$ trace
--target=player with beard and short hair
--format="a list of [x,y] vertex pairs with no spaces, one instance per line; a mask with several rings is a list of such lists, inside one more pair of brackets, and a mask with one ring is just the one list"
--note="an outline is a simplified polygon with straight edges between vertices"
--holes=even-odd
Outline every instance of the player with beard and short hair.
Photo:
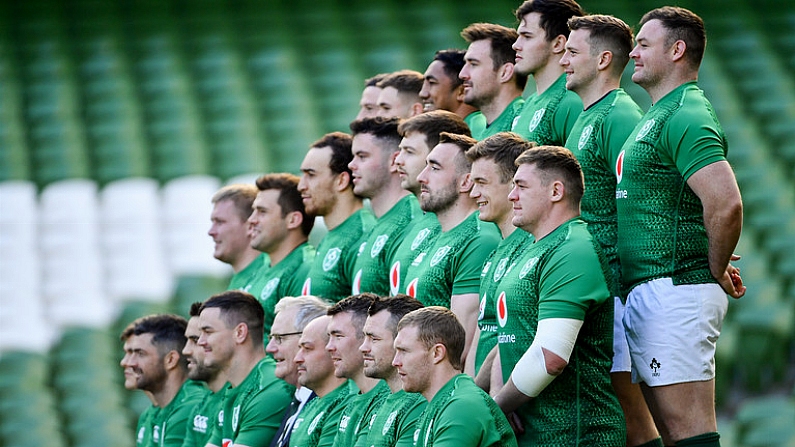
[[181,353],[186,343],[185,332],[188,321],[177,315],[160,314],[143,317],[135,320],[124,329],[120,337],[124,345],[125,355],[119,363],[124,370],[124,386],[129,390],[139,389],[145,392],[152,403],[139,417],[136,433],[138,447],[160,446],[181,447],[189,422],[188,418],[193,408],[204,396],[207,391],[200,383],[188,379],[187,361]]
[[364,360],[364,374],[368,377],[384,380],[390,391],[380,408],[372,416],[366,442],[360,445],[375,447],[413,446],[416,422],[427,404],[420,394],[407,392],[402,389],[402,384],[397,369],[391,364],[396,352],[394,348],[394,339],[397,334],[397,324],[404,315],[423,306],[419,301],[404,294],[399,294],[393,297],[380,297],[372,302],[368,310],[368,316],[363,328],[364,340],[360,347]]
[[529,141],[535,142],[540,145],[564,145],[578,116],[582,110],[582,102],[576,94],[565,88],[566,78],[559,61],[564,52],[569,32],[567,22],[569,18],[586,15],[580,6],[573,0],[527,0],[516,9],[515,16],[519,22],[517,39],[513,46],[515,53],[515,70],[526,76],[532,75],[535,81],[535,90],[526,96],[524,105],[511,130]]
[[263,333],[268,333],[274,317],[276,304],[282,297],[299,295],[310,266],[314,260],[315,251],[307,242],[315,220],[306,213],[302,198],[297,186],[300,180],[297,176],[285,173],[271,173],[259,177],[255,182],[259,191],[252,205],[253,210],[249,219],[252,246],[268,255],[269,263],[263,264],[252,282],[252,287],[247,291],[258,299],[265,313]]
[[484,262],[501,239],[499,229],[492,223],[479,221],[475,202],[469,195],[472,185],[470,174],[471,165],[464,153],[476,143],[473,138],[441,132],[439,143],[432,149],[427,158],[427,165],[417,178],[421,185],[420,206],[424,211],[435,213],[441,227],[441,232],[432,243],[424,245],[407,270],[405,292],[427,305],[439,305],[450,308],[459,318],[467,331],[466,348],[470,347],[477,325],[480,278]]
[[375,224],[375,218],[369,210],[363,208],[362,198],[354,194],[352,173],[348,165],[353,159],[351,135],[340,132],[333,132],[324,136],[312,144],[301,165],[302,176],[298,185],[307,214],[322,217],[329,231],[317,247],[315,257],[301,291],[301,295],[311,295],[336,302],[350,295],[354,274],[354,265],[363,236]]
[[348,297],[331,307],[327,313],[331,318],[328,326],[329,340],[325,348],[330,352],[334,367],[336,377],[346,378],[354,382],[359,390],[348,402],[343,411],[334,444],[335,447],[343,447],[361,445],[369,433],[371,419],[389,393],[389,388],[385,381],[367,376],[364,372],[364,358],[359,348],[364,340],[363,328],[371,304],[380,297],[371,293],[364,293]]
[[464,102],[479,109],[485,118],[486,124],[484,128],[472,128],[472,135],[475,139],[480,140],[496,133],[510,130],[514,120],[521,109],[524,101],[521,95],[528,77],[519,73],[514,70],[514,52],[511,47],[517,36],[516,31],[501,25],[485,23],[475,23],[464,29],[460,34],[469,44],[465,57],[465,63],[459,74],[464,86]]
[[208,298],[201,306],[199,318],[199,325],[201,332],[196,344],[204,350],[204,367],[215,369],[229,384],[224,388],[223,419],[222,424],[213,431],[208,446],[222,446],[233,445],[250,447],[270,444],[279,425],[285,408],[289,405],[293,388],[274,376],[275,362],[265,355],[263,344],[263,326],[264,312],[259,302],[250,294],[239,291],[227,291]]
[[620,267],[617,250],[618,231],[615,194],[616,180],[613,168],[624,143],[642,116],[642,111],[620,87],[621,76],[629,60],[633,37],[629,26],[616,17],[601,15],[589,15],[581,17],[571,17],[568,22],[571,31],[566,44],[566,50],[560,61],[566,73],[566,87],[580,96],[585,108],[575,123],[565,146],[574,153],[581,165],[586,187],[581,203],[581,217],[588,225],[589,231],[602,248],[612,270],[612,280],[609,285],[614,298],[614,351],[611,373],[612,382],[626,419],[628,446],[662,446],[660,438],[639,386],[630,381],[631,364],[628,344],[623,324],[624,306],[620,297]]
[[404,392],[419,393],[429,402],[417,422],[414,446],[419,447],[441,446],[474,447],[498,446],[503,447],[516,447],[516,439],[509,423],[492,398],[475,384],[471,377],[462,373],[463,364],[460,360],[463,356],[466,335],[463,327],[450,310],[439,306],[432,306],[408,312],[399,322],[394,343],[396,353],[393,363],[399,372]]

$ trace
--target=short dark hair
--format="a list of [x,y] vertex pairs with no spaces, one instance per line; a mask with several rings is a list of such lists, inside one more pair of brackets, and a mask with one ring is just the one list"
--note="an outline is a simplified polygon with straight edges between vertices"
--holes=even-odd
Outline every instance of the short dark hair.
[[255,347],[263,344],[264,336],[264,311],[262,306],[258,300],[251,294],[238,290],[229,290],[212,296],[205,301],[201,308],[202,313],[205,309],[216,308],[220,310],[220,317],[228,329],[233,328],[243,322],[248,327],[249,335]]
[[398,331],[407,327],[416,327],[419,339],[428,350],[436,344],[441,344],[446,347],[449,361],[456,370],[463,371],[463,365],[461,361],[465,345],[466,332],[454,313],[449,309],[439,306],[429,306],[412,311],[405,315],[398,324]]
[[331,149],[332,153],[329,165],[330,170],[335,174],[348,173],[349,176],[352,176],[352,171],[348,168],[348,164],[352,161],[353,157],[351,149],[352,145],[352,139],[351,135],[341,132],[332,132],[325,135],[310,145],[310,148],[322,148],[327,147]]
[[641,19],[639,26],[641,27],[648,22],[652,20],[659,20],[668,33],[666,41],[666,45],[671,46],[676,40],[681,40],[685,42],[686,50],[684,54],[684,58],[689,61],[692,67],[698,68],[703,58],[706,45],[706,32],[703,20],[698,15],[687,9],[674,6],[665,6],[647,12]]
[[435,110],[429,112],[423,113],[401,121],[398,127],[398,132],[403,136],[410,132],[416,132],[421,133],[425,136],[426,144],[431,149],[439,143],[439,135],[443,132],[471,136],[470,129],[464,120],[458,115],[452,112],[444,110]]
[[197,317],[200,315],[201,309],[203,302],[199,301],[195,302],[194,302],[190,305],[189,314],[190,317]]
[[388,322],[390,331],[396,336],[398,323],[403,317],[410,312],[424,307],[423,303],[408,295],[399,293],[394,296],[388,297],[380,297],[372,303],[368,310],[368,315],[372,316],[382,311],[386,310],[390,315]]
[[526,0],[515,12],[516,19],[520,21],[528,14],[537,12],[540,16],[539,26],[544,30],[546,41],[553,41],[558,35],[569,36],[569,29],[567,23],[569,18],[577,16],[584,16],[586,13],[576,1],[572,0]]
[[[501,25],[488,23],[474,23],[461,30],[461,36],[469,43],[482,40],[486,40],[490,41],[491,56],[493,63],[493,70],[496,71],[502,66],[507,63],[515,64],[516,53],[512,46],[516,42],[518,35],[516,30]],[[518,88],[524,89],[528,79],[527,75],[514,72],[514,78]]]
[[301,213],[302,217],[302,223],[301,228],[304,235],[308,236],[312,229],[314,224],[314,218],[309,216],[306,212],[301,194],[298,190],[298,185],[300,178],[292,174],[286,173],[270,173],[259,177],[256,181],[256,185],[259,191],[274,190],[279,191],[277,202],[281,209],[282,217],[286,217],[287,214],[296,211]]
[[418,95],[421,90],[424,79],[423,74],[413,70],[400,70],[389,74],[388,74],[379,81],[376,86],[380,88],[393,87],[400,93]]
[[485,139],[479,142],[466,151],[466,155],[470,163],[482,158],[491,160],[498,166],[499,178],[502,183],[508,183],[512,181],[517,168],[515,161],[524,151],[536,146],[535,142],[530,142],[525,140],[517,134],[510,132],[500,132]]
[[566,189],[566,193],[572,202],[579,204],[583,195],[584,187],[584,182],[581,168],[579,162],[570,150],[566,148],[557,146],[538,146],[522,153],[516,160],[516,165],[519,166],[523,164],[534,165],[541,173],[542,181],[547,184],[555,178],[563,179],[562,180]]
[[449,133],[447,132],[440,133],[439,144],[452,144],[457,146],[460,150],[460,155],[462,156],[456,158],[456,169],[459,174],[461,174],[469,172],[471,168],[471,163],[465,155],[468,150],[478,142],[470,136]]
[[345,312],[351,313],[351,321],[356,330],[356,335],[357,339],[361,339],[364,335],[362,330],[368,315],[368,310],[374,301],[380,298],[378,295],[373,293],[366,292],[356,295],[350,296],[332,305],[327,311],[327,315],[331,316]]
[[399,118],[395,117],[388,118],[380,116],[369,117],[356,120],[350,123],[350,128],[354,137],[359,134],[369,134],[386,143],[380,147],[384,149],[395,151],[399,150],[399,146],[401,137],[398,131]]
[[445,73],[451,81],[451,85],[453,89],[463,84],[463,80],[459,78],[459,74],[465,63],[464,57],[466,52],[465,50],[455,49],[448,49],[444,50],[438,50],[435,54],[433,60],[441,62]]
[[181,360],[180,365],[184,368],[188,367],[186,361],[182,355],[182,350],[186,343],[185,331],[187,326],[187,320],[179,315],[169,314],[156,314],[142,317],[131,322],[121,333],[120,338],[123,341],[127,341],[130,337],[145,334],[152,334],[152,343],[157,349],[158,353],[161,357],[166,355],[169,351],[178,351]]
[[365,79],[364,84],[365,88],[368,87],[377,87],[377,84],[382,80],[389,74],[387,73],[381,73],[373,76],[369,78]]
[[243,223],[247,220],[251,214],[252,210],[252,204],[255,199],[258,191],[254,185],[246,184],[233,184],[225,186],[216,192],[211,199],[211,203],[216,204],[225,201],[231,201],[234,205],[238,215]]
[[590,46],[590,52],[593,57],[603,51],[610,51],[613,56],[612,70],[617,74],[622,73],[629,60],[629,54],[632,50],[633,34],[631,28],[623,21],[613,16],[596,14],[569,18],[568,23],[569,29],[573,31],[581,29],[589,31],[588,41]]

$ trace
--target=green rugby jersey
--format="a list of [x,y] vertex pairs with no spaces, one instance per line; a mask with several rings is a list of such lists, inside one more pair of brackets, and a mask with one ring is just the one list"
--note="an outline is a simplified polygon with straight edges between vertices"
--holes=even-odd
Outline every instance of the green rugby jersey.
[[362,445],[369,447],[414,447],[414,436],[417,421],[428,403],[420,393],[407,393],[403,389],[388,395],[375,415],[366,440]]
[[486,126],[486,117],[478,110],[471,113],[465,117],[463,119],[469,128],[472,135],[479,134],[485,130]]
[[550,145],[563,146],[567,139],[573,126],[583,107],[582,102],[577,94],[566,89],[566,75],[562,74],[554,83],[541,94],[533,93],[525,100],[524,107],[511,130],[529,141],[533,141],[540,145]]
[[355,273],[351,292],[354,295],[364,292],[371,292],[383,296],[390,295],[390,283],[389,273],[391,261],[398,249],[404,237],[410,230],[415,219],[422,215],[416,196],[410,194],[402,198],[388,211],[378,219],[376,224],[370,231],[365,241],[360,247],[354,269]]
[[344,408],[352,397],[358,394],[359,390],[353,381],[348,380],[323,397],[318,396],[310,401],[300,413],[294,424],[289,443],[289,447],[331,447],[338,432],[338,428]]
[[375,387],[366,393],[356,395],[351,398],[343,411],[338,428],[338,432],[334,441],[333,447],[358,447],[365,446],[365,442],[375,415],[376,411],[380,408],[387,396],[392,393],[385,381],[381,380]]
[[441,232],[441,227],[435,214],[429,212],[420,215],[404,237],[396,251],[391,261],[391,265],[389,273],[389,278],[390,290],[389,295],[393,296],[400,292],[404,289],[406,275],[408,268],[411,263],[426,245],[432,243]]
[[260,269],[253,277],[248,291],[258,299],[264,310],[264,333],[268,335],[275,315],[275,305],[282,298],[286,296],[297,296],[301,295],[303,284],[315,257],[315,249],[306,242],[297,247],[276,265],[271,266],[269,262],[260,266]]
[[149,405],[139,416],[136,429],[136,447],[153,447],[154,445],[152,439],[154,424],[160,409],[153,405]]
[[514,122],[522,111],[525,101],[520,95],[508,104],[508,105],[492,123],[486,125],[480,132],[476,134],[473,132],[472,137],[479,141],[501,132],[511,131]]
[[194,407],[188,420],[188,427],[182,447],[203,447],[209,442],[214,430],[218,427],[222,427],[222,421],[220,418],[220,414],[223,408],[224,394],[224,388],[214,393],[211,391],[206,394],[201,402]]
[[534,341],[539,320],[551,318],[584,320],[567,366],[538,396],[516,410],[525,428],[525,433],[517,438],[520,446],[570,446],[574,445],[625,446],[626,432],[622,410],[614,393],[609,374],[613,353],[613,298],[607,286],[609,268],[600,248],[581,219],[575,218],[566,222],[541,239],[526,247],[525,254],[502,280],[497,289],[496,309],[498,324],[498,342],[504,380],[508,380],[516,364]]
[[622,146],[641,118],[642,112],[632,98],[619,88],[609,93],[580,114],[573,127],[565,146],[576,156],[581,166],[586,187],[581,202],[581,217],[588,225],[588,229],[601,246],[611,268],[613,280],[609,284],[614,297],[620,295],[620,270],[616,245],[618,236],[616,201],[615,197],[616,181],[614,166]]
[[266,356],[256,365],[245,379],[237,387],[226,386],[223,407],[223,419],[221,428],[214,431],[210,442],[217,446],[241,445],[252,446],[265,446],[270,444],[281,423],[285,410],[291,404],[294,388],[282,380],[275,377],[275,360]]
[[427,246],[417,256],[408,269],[406,277],[408,281],[405,288],[405,293],[417,299],[427,306],[437,305],[449,308],[452,295],[479,293],[481,271],[485,261],[501,240],[499,229],[493,223],[479,221],[477,210],[449,231],[440,233],[433,243]]
[[522,229],[516,228],[507,238],[503,239],[484,264],[481,276],[480,289],[480,298],[478,321],[478,325],[480,332],[475,359],[475,373],[476,375],[489,353],[497,345],[497,319],[494,310],[494,293],[498,284],[504,275],[513,268],[517,260],[523,253],[524,247],[533,241],[533,236]]
[[675,285],[686,284],[715,283],[708,266],[708,241],[703,219],[703,208],[700,200],[687,184],[689,177],[701,168],[716,162],[726,160],[727,144],[725,136],[711,105],[694,81],[678,87],[662,98],[648,110],[624,144],[615,167],[617,182],[616,199],[619,233],[617,244],[622,268],[622,292],[627,293],[635,286],[654,279],[670,277]]
[[310,268],[301,291],[301,295],[312,295],[332,301],[337,302],[350,295],[354,274],[354,267],[363,236],[375,225],[375,218],[369,209],[363,208],[354,213],[338,226],[328,232],[317,248],[315,259]]
[[252,281],[263,265],[269,264],[269,258],[267,254],[262,253],[258,256],[242,270],[234,274],[231,279],[227,290],[241,290],[249,293]]
[[187,380],[169,404],[159,410],[153,418],[152,445],[163,447],[178,447],[182,446],[185,434],[192,421],[188,421],[193,409],[209,391],[202,382]]
[[517,443],[514,433],[502,411],[490,396],[478,387],[470,376],[460,373],[442,387],[428,404],[417,423],[415,447],[516,447]]

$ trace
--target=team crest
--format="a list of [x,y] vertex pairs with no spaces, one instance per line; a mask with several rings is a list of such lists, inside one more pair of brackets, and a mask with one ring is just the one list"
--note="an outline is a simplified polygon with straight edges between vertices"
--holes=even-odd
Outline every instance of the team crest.
[[529,259],[524,265],[521,270],[519,276],[520,279],[524,279],[527,275],[530,272],[537,262],[539,258],[538,257],[534,257],[530,259]]
[[431,232],[431,230],[427,228],[423,228],[415,237],[413,241],[412,240],[411,249],[412,251],[416,250],[419,246],[427,237]]
[[622,150],[619,154],[617,158],[615,169],[617,181],[617,183],[621,183],[623,175],[623,166],[625,155],[625,150]]
[[497,265],[493,275],[493,281],[496,282],[500,281],[500,280],[506,272],[506,268],[508,263],[508,257],[501,259]]
[[381,251],[384,247],[389,238],[389,234],[382,234],[377,237],[370,251],[371,258],[375,258]]
[[399,292],[400,282],[400,261],[396,261],[391,268],[389,279],[390,277],[390,295],[394,296]]
[[395,420],[397,415],[397,411],[392,411],[389,415],[382,429],[382,436],[385,436],[391,427]]
[[581,134],[580,138],[578,142],[578,150],[582,150],[588,142],[591,136],[593,129],[593,125],[587,125],[583,130]]
[[505,327],[508,317],[506,298],[505,292],[504,291],[500,293],[496,302],[496,311],[498,322],[501,327]]
[[260,299],[264,301],[269,299],[278,286],[280,282],[280,278],[274,278],[267,282],[261,293]]
[[479,304],[479,310],[478,321],[479,321],[483,320],[485,313],[485,309],[487,298],[487,293],[484,293],[484,294]]
[[325,412],[321,412],[313,419],[307,430],[307,434],[311,435],[312,434],[319,423]]
[[528,128],[529,132],[534,132],[537,127],[540,123],[545,113],[546,109],[542,107],[542,109],[537,110],[533,115],[532,119],[529,124]]
[[645,137],[650,131],[653,127],[655,123],[655,119],[651,119],[647,121],[646,121],[643,126],[638,133],[635,138],[635,141],[639,141]]
[[437,249],[430,261],[430,266],[433,267],[443,260],[450,251],[452,247],[448,246],[444,246]]
[[356,295],[360,293],[361,287],[362,269],[359,269],[356,273],[353,281],[352,288],[352,294]]
[[341,249],[337,247],[334,247],[327,252],[324,258],[322,266],[324,271],[328,272],[329,271],[336,266],[341,256]]

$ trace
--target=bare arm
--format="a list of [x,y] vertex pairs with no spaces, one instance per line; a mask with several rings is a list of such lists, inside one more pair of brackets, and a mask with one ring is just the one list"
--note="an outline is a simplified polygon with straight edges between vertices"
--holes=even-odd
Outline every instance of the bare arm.
[[462,361],[466,364],[469,352],[477,327],[477,320],[479,304],[479,293],[471,293],[469,294],[452,295],[451,300],[451,310],[456,316],[464,328],[466,333],[466,341],[462,356]]
[[702,202],[704,213],[704,223],[709,244],[708,261],[711,274],[716,278],[726,293],[735,298],[741,297],[745,292],[745,287],[733,280],[732,274],[736,269],[730,266],[729,262],[739,239],[742,227],[743,211],[741,196],[732,169],[727,161],[719,161],[703,167],[690,176],[687,182],[690,187]]
[[479,345],[480,331],[479,327],[476,325],[471,344],[467,354],[465,354],[465,359],[464,372],[474,378],[475,376],[475,363],[478,346]]

